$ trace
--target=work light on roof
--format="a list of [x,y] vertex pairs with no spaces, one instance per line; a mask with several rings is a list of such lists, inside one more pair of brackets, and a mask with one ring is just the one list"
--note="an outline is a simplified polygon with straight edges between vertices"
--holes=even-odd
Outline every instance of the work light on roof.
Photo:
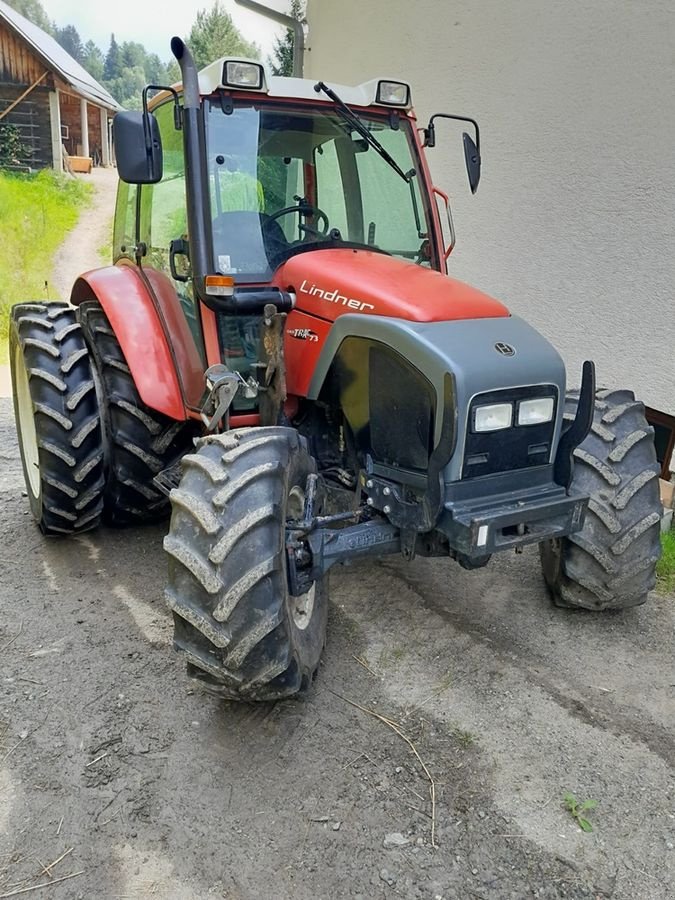
[[391,81],[379,81],[377,91],[376,102],[387,105],[398,106],[407,106],[409,103],[409,96],[410,90],[408,84]]
[[225,61],[223,68],[223,84],[227,86],[257,90],[261,89],[263,85],[263,66],[251,62]]

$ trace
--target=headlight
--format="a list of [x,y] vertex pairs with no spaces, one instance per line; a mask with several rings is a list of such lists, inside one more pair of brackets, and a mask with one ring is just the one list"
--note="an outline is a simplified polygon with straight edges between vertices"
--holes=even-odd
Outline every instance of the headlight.
[[489,432],[508,428],[512,425],[513,415],[513,407],[511,403],[504,403],[502,404],[496,404],[480,406],[476,407],[474,411],[474,432]]
[[261,65],[255,63],[234,61],[225,61],[223,72],[223,84],[234,87],[257,89],[261,89],[263,82],[263,69]]
[[376,101],[377,103],[395,106],[406,106],[409,104],[410,92],[409,84],[390,81],[380,81],[377,88]]
[[518,425],[532,425],[544,423],[549,421],[553,418],[554,404],[554,399],[550,397],[522,401],[518,406],[518,412],[517,421]]

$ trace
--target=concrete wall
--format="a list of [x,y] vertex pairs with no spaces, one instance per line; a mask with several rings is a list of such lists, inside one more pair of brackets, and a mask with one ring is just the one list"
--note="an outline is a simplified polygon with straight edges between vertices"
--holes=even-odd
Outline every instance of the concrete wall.
[[468,192],[463,165],[460,129],[438,122],[436,148],[428,153],[436,183],[451,192],[458,244],[451,260],[451,273],[506,301],[513,312],[525,317],[557,345],[568,363],[570,383],[576,383],[583,358],[595,358],[600,384],[633,388],[646,403],[675,415],[675,5],[669,0],[308,0],[309,36],[304,75],[351,84],[380,75],[399,75],[412,83],[414,101],[421,121],[436,110],[476,116],[482,128],[483,181],[474,199]]

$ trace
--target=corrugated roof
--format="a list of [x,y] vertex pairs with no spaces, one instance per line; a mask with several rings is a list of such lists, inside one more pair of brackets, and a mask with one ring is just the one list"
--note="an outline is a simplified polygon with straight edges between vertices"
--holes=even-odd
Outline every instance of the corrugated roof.
[[61,47],[55,39],[0,0],[0,20],[5,20],[13,30],[19,34],[29,44],[48,66],[73,88],[77,93],[93,103],[113,111],[121,109],[119,105],[104,87],[97,82],[82,66]]

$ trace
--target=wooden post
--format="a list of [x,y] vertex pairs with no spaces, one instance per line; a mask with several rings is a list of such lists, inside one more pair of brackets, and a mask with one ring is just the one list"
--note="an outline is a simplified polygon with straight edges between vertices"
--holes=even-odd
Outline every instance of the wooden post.
[[100,109],[101,150],[101,162],[104,167],[109,167],[111,162],[110,158],[109,135],[107,117],[107,111],[104,107]]
[[90,156],[88,127],[87,106],[87,102],[85,98],[81,98],[81,120],[82,142],[82,156],[86,158]]
[[60,173],[63,169],[60,105],[59,91],[57,89],[49,93],[51,136],[53,168]]

